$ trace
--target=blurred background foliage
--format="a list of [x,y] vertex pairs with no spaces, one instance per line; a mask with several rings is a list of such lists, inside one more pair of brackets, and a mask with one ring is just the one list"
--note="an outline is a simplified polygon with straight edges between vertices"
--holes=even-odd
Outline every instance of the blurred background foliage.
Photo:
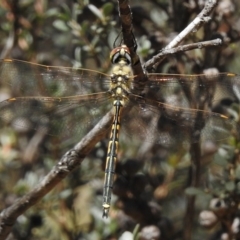
[[[107,142],[107,138],[97,144],[89,156],[82,162],[81,167],[74,171],[40,202],[18,218],[12,233],[12,239],[122,239],[183,239],[185,228],[184,221],[186,213],[186,195],[196,196],[192,239],[239,239],[240,214],[238,209],[239,201],[239,181],[240,175],[238,138],[233,138],[225,144],[207,143],[202,145],[202,158],[201,189],[188,186],[190,159],[189,148],[177,147],[171,152],[163,146],[140,146],[149,150],[136,157],[140,145],[122,140],[118,157],[121,161],[117,166],[118,177],[114,187],[113,205],[108,219],[102,219],[102,191]],[[1,0],[0,5],[0,58],[14,58],[48,65],[81,67],[106,72],[111,68],[109,53],[113,47],[116,38],[121,31],[116,1],[92,0],[51,0]],[[18,197],[23,196],[45,176],[57,162],[61,155],[81,139],[74,138],[66,141],[54,140],[49,137],[42,138],[36,143],[37,133],[30,131],[21,132],[11,128],[0,129],[0,208],[4,209],[14,203]],[[158,67],[157,72],[176,73],[184,74],[191,73],[201,73],[210,68],[215,68],[222,72],[228,71],[239,73],[240,60],[239,55],[240,20],[239,3],[233,0],[221,0],[213,13],[211,21],[199,30],[194,31],[183,43],[189,43],[212,39],[219,37],[223,40],[223,45],[206,49],[198,49],[168,57]],[[138,45],[138,52],[143,62],[155,55],[175,37],[203,8],[205,1],[168,1],[162,0],[138,1],[132,0],[130,3],[132,8],[134,32]]]

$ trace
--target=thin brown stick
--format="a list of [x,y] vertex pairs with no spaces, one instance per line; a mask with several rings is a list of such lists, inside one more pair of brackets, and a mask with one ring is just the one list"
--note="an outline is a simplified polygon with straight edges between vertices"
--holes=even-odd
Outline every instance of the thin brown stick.
[[169,49],[178,46],[187,36],[193,32],[195,32],[203,25],[211,20],[211,16],[210,18],[209,16],[212,12],[216,6],[218,2],[217,0],[207,0],[203,9],[189,25],[172,40],[166,47],[166,49]]
[[[193,32],[195,32],[203,25],[211,20],[211,19],[209,16],[214,9],[218,2],[217,0],[207,0],[203,9],[189,25],[172,40],[165,48],[166,49],[171,49],[178,46],[187,36]],[[155,68],[162,62],[165,57],[166,56],[162,56],[162,57],[158,59],[158,62],[152,67]]]
[[[201,153],[200,144],[198,143],[193,143],[195,144],[191,144],[191,150],[190,148],[191,158],[191,166],[189,170],[189,173],[190,177],[188,185],[193,187],[197,187],[199,186],[201,167],[201,163],[200,165],[201,159]],[[189,196],[187,199],[187,203],[184,221],[183,239],[187,240],[191,240],[192,238],[192,230],[194,221],[195,213],[195,203],[196,197],[194,196]]]
[[122,33],[124,44],[126,44],[130,51],[131,56],[132,60],[132,64],[133,72],[135,76],[134,81],[140,84],[141,84],[142,82],[143,86],[147,79],[145,75],[141,64],[140,59],[136,52],[136,42],[135,38],[133,34],[132,17],[132,15],[128,0],[118,0],[119,8],[119,14],[121,22],[122,29]]
[[161,50],[161,52],[149,60],[143,65],[145,69],[149,69],[152,67],[162,59],[162,57],[164,57],[178,53],[187,51],[199,48],[204,48],[208,47],[217,46],[221,45],[222,41],[221,39],[214,39],[216,40],[205,41],[184,45],[182,45],[178,47],[169,49],[169,48]]

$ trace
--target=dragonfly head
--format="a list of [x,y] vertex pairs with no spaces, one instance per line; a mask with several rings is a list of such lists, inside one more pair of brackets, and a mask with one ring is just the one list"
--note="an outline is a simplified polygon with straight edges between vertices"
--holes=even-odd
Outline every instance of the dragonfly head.
[[110,54],[110,59],[113,64],[118,64],[121,59],[125,60],[127,64],[130,64],[131,62],[130,52],[129,48],[125,45],[120,45],[122,46],[113,49]]

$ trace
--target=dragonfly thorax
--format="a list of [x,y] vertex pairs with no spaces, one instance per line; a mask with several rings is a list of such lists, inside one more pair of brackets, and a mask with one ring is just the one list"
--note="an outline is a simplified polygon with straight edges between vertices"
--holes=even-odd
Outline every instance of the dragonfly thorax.
[[127,47],[123,45],[123,46],[114,49],[111,54],[111,59],[114,64],[113,68],[112,69],[111,78],[110,91],[113,98],[120,101],[124,104],[130,91],[132,82],[133,76],[132,70],[130,66],[130,55],[129,51]]
[[110,90],[111,93],[113,98],[117,100],[117,99],[121,100],[125,100],[130,92],[132,80],[133,76],[131,67],[128,64],[124,59],[120,59],[119,63],[115,64],[112,69],[111,79]]

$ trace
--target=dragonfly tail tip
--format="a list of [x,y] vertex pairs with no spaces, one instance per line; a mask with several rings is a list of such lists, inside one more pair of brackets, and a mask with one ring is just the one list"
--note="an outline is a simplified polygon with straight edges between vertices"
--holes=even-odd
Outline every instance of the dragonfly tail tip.
[[102,218],[108,218],[109,208],[103,208],[103,213]]

